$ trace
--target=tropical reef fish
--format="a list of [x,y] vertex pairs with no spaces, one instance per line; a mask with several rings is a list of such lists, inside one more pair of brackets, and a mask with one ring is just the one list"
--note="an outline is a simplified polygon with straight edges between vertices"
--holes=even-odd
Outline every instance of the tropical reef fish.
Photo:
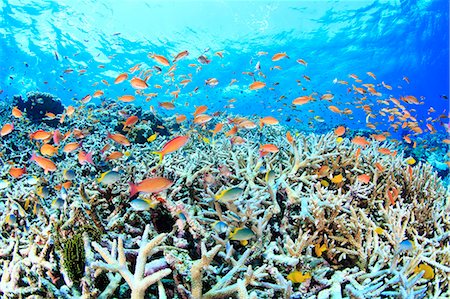
[[233,201],[238,199],[242,194],[244,190],[242,188],[236,187],[231,187],[233,188],[226,189],[221,191],[219,194],[215,195],[215,199],[217,200],[226,201]]
[[414,245],[413,242],[407,239],[399,243],[399,250],[400,252],[405,251],[409,251],[414,249]]
[[67,169],[63,171],[63,175],[64,179],[68,180],[70,181],[75,179],[76,175],[75,171],[71,169]]
[[228,226],[225,222],[221,221],[215,221],[211,226],[217,233],[222,234],[220,233],[224,233],[228,230]]
[[136,211],[145,211],[150,209],[154,209],[157,205],[157,202],[153,201],[150,199],[136,198],[130,202],[131,207]]
[[44,169],[44,173],[46,174],[49,172],[57,171],[56,170],[57,168],[55,163],[49,159],[39,156],[34,153],[33,154],[30,160],[33,161],[39,166],[43,169]]
[[20,177],[26,173],[26,169],[25,167],[21,168],[17,168],[14,167],[10,168],[9,173],[12,177],[17,178],[18,178]]
[[107,135],[107,137],[120,144],[124,146],[130,146],[131,144],[129,140],[123,135],[119,133],[113,134],[112,134],[108,132]]
[[140,192],[145,193],[158,193],[165,190],[169,188],[173,183],[172,181],[162,177],[156,177],[154,178],[149,178],[142,181],[138,184],[129,183],[130,187],[130,197],[133,197],[136,193]]
[[110,185],[115,183],[120,180],[120,174],[119,172],[110,170],[101,174],[101,175],[98,179],[97,177],[97,182],[107,185]]
[[303,274],[303,272],[296,270],[287,275],[287,279],[294,283],[302,283],[310,279],[311,277],[310,273],[307,273]]
[[242,241],[246,241],[254,237],[255,235],[255,233],[250,229],[246,227],[241,227],[243,228],[235,228],[235,230],[229,234],[229,239],[232,240]]
[[8,123],[4,125],[3,126],[1,130],[0,135],[2,137],[3,137],[11,133],[14,129],[14,128],[13,124]]
[[263,82],[259,81],[256,81],[254,82],[249,85],[249,89],[252,90],[256,90],[264,88],[267,85]]
[[423,263],[421,263],[412,271],[415,273],[421,273],[419,272],[424,271],[422,278],[429,280],[433,279],[435,275],[434,272],[433,268],[427,264]]
[[187,136],[177,136],[171,140],[166,143],[163,147],[161,151],[156,151],[152,153],[158,155],[160,159],[160,163],[161,163],[165,155],[176,151],[182,147],[189,141],[189,137]]

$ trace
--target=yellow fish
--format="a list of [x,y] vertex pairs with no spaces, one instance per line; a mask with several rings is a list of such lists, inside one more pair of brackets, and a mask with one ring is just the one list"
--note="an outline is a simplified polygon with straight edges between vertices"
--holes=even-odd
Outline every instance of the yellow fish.
[[324,179],[320,181],[321,185],[325,187],[328,187],[329,186],[329,182],[326,180]]
[[301,271],[296,270],[292,272],[287,276],[287,279],[294,283],[302,283],[311,278],[311,274],[306,272],[304,275]]
[[414,165],[416,162],[416,160],[412,157],[408,157],[410,158],[406,159],[406,163],[410,165]]
[[385,230],[380,227],[376,227],[374,231],[376,232],[374,233],[381,234],[384,232],[384,231]]
[[327,250],[327,245],[325,243],[322,245],[321,246],[319,242],[318,244],[315,244],[314,249],[317,257],[321,257],[323,252]]
[[158,134],[156,133],[154,133],[154,134],[147,138],[148,143],[149,142],[152,142],[156,139]]
[[340,174],[338,175],[333,177],[331,180],[333,183],[337,184],[343,181],[343,177],[342,174]]
[[250,239],[255,236],[255,233],[250,229],[246,227],[241,227],[243,228],[237,228],[232,232],[229,235],[229,239],[234,240],[242,241],[246,241]]
[[433,279],[435,275],[434,272],[433,268],[427,264],[423,263],[421,263],[412,271],[417,274],[418,273],[422,271],[424,271],[422,278],[429,280]]

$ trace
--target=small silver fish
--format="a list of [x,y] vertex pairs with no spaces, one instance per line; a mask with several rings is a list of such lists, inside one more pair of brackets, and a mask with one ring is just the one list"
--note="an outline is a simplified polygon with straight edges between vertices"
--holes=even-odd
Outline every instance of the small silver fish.
[[64,200],[60,197],[56,198],[52,201],[52,204],[51,204],[53,208],[58,209],[62,208],[64,205]]
[[218,194],[215,196],[216,200],[228,201],[232,201],[237,199],[240,197],[244,190],[242,188],[236,187],[231,187],[233,188],[223,190]]
[[241,227],[243,228],[237,228],[232,232],[230,233],[229,238],[231,240],[245,241],[250,239],[255,236],[255,233],[250,229],[246,227]]
[[136,211],[144,211],[155,208],[156,207],[156,203],[154,203],[150,200],[139,198],[135,199],[130,202],[131,207]]
[[406,239],[401,242],[400,242],[399,246],[399,250],[400,252],[413,250],[414,249],[414,245],[413,242],[407,239]]
[[37,185],[35,184],[39,183],[39,178],[38,178],[35,176],[29,176],[25,178],[24,183],[28,184],[29,185]]
[[71,169],[65,169],[63,173],[63,177],[67,180],[71,181],[75,179],[76,175],[75,171]]
[[63,187],[61,187],[60,194],[61,198],[64,200],[66,200],[68,196],[68,194],[67,190]]
[[17,217],[13,214],[11,213],[7,215],[5,219],[5,222],[9,224],[10,225],[12,225],[16,223],[17,221]]
[[221,221],[216,221],[211,225],[214,230],[218,233],[225,233],[227,231],[228,227],[228,226],[225,222]]
[[102,174],[101,174],[100,178],[97,179],[98,182],[106,185],[110,185],[115,183],[120,180],[120,174],[119,172],[110,170],[110,171],[105,172]]

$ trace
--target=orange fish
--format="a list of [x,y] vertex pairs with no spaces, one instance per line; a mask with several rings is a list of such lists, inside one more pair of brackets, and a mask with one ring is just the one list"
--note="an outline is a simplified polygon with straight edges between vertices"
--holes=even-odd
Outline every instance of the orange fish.
[[224,134],[226,135],[224,136],[228,137],[236,134],[238,130],[238,128],[239,127],[235,126]]
[[370,178],[371,179],[369,175],[365,174],[361,174],[363,175],[359,175],[357,178],[357,180],[361,182],[366,184],[370,182]]
[[313,100],[312,96],[301,96],[296,98],[295,98],[292,103],[294,105],[302,105],[307,103],[312,100]]
[[384,155],[390,155],[393,153],[387,148],[378,148],[378,152]]
[[81,99],[81,102],[85,104],[89,102],[92,98],[93,97],[89,94],[87,95]]
[[17,118],[21,118],[23,115],[22,111],[17,108],[18,107],[13,107],[12,111],[12,115]]
[[365,139],[364,137],[360,136],[355,136],[352,140],[351,142],[354,144],[362,146],[364,148],[368,145],[370,145],[370,142]]
[[260,128],[261,128],[265,125],[275,125],[279,124],[279,121],[275,118],[271,116],[268,116],[261,118],[259,122],[260,124]]
[[123,129],[125,129],[127,127],[131,127],[135,125],[139,120],[140,119],[136,116],[130,116],[130,118],[129,116],[125,122],[124,121],[124,125]]
[[239,128],[249,129],[248,130],[256,128],[256,124],[253,122],[249,120],[245,120],[241,122],[238,125]]
[[177,54],[175,57],[172,62],[174,63],[183,58],[189,55],[189,53],[186,49],[185,51],[183,51]]
[[1,130],[0,134],[2,137],[7,135],[11,133],[14,129],[14,128],[13,124],[9,123],[8,123],[4,125],[3,126]]
[[334,130],[334,134],[337,136],[343,136],[345,134],[345,130],[346,131],[344,126],[340,126],[338,127]]
[[68,106],[66,109],[66,115],[70,117],[72,116],[75,111],[75,108],[72,106]]
[[195,116],[194,120],[192,121],[196,124],[204,124],[208,122],[212,119],[212,116],[205,114],[202,114]]
[[369,135],[375,140],[381,142],[386,140],[386,136],[382,134],[371,134],[373,135]]
[[143,80],[137,77],[133,77],[130,82],[132,87],[136,89],[144,89],[148,88],[148,84]]
[[367,76],[368,75],[374,79],[376,80],[376,76],[371,72],[367,72]]
[[166,109],[167,110],[171,110],[175,109],[175,107],[173,103],[171,102],[159,102],[158,105],[159,106],[162,108]]
[[104,92],[102,90],[98,90],[96,91],[95,91],[92,97],[95,98],[96,98],[100,97],[104,95]]
[[127,146],[131,145],[130,141],[123,135],[119,133],[114,134],[110,134],[108,131],[107,136],[107,137],[122,145]]
[[69,153],[77,149],[81,146],[81,144],[77,142],[71,142],[73,143],[69,143],[64,146],[63,151],[63,152],[68,153]]
[[287,54],[285,52],[283,53],[277,53],[273,55],[272,60],[272,61],[276,61],[280,60],[284,58],[289,58]]
[[295,60],[299,63],[305,65],[303,66],[307,66],[307,62],[305,61],[306,60],[300,59]]
[[321,100],[332,100],[334,97],[334,95],[332,94],[324,94],[321,96]]
[[54,162],[49,159],[39,156],[37,156],[34,152],[30,160],[33,161],[39,166],[44,169],[44,173],[47,174],[48,172],[52,172],[56,171],[57,168]]
[[169,66],[170,64],[168,60],[168,59],[161,55],[158,55],[154,54],[150,57],[152,58],[158,62],[158,63],[163,65],[165,66]]
[[43,130],[38,130],[30,134],[30,138],[34,140],[46,140],[52,137],[52,132],[47,132]]
[[118,159],[122,157],[123,155],[123,153],[116,151],[112,152],[104,159],[107,161]]
[[211,130],[211,132],[213,135],[213,137],[222,130],[223,127],[223,123],[217,123],[214,128],[215,129]]
[[260,154],[260,157],[262,157],[268,154],[269,153],[276,153],[280,150],[279,149],[276,145],[272,144],[263,144],[265,145],[261,145],[259,150]]
[[51,156],[55,155],[58,151],[58,148],[53,146],[49,144],[43,144],[40,149],[41,154],[44,156]]
[[186,120],[186,116],[182,114],[181,115],[177,115],[176,118],[176,122],[179,124],[185,121]]
[[196,107],[196,109],[193,115],[196,116],[196,115],[204,113],[209,108],[205,105],[201,105],[201,106]]
[[384,167],[378,162],[377,162],[374,164],[379,171],[382,172],[384,171]]
[[286,133],[286,138],[288,142],[292,145],[294,144],[294,139],[290,132],[288,130]]
[[116,78],[114,82],[114,84],[118,84],[124,81],[128,78],[128,74],[127,73],[123,73],[118,76]]
[[256,90],[264,88],[267,85],[263,82],[259,81],[256,81],[254,82],[249,85],[249,89],[252,90]]
[[132,95],[124,95],[120,97],[119,96],[118,100],[124,102],[131,102],[135,100],[135,97]]
[[26,173],[26,168],[24,167],[22,168],[10,168],[9,173],[12,177],[17,178],[21,177],[22,175]]
[[129,183],[130,187],[130,197],[132,197],[139,192],[148,193],[158,193],[163,191],[171,187],[173,183],[173,182],[165,178],[161,177],[156,177],[154,178],[149,178],[142,181],[138,184]]
[[93,165],[94,164],[92,158],[92,152],[88,153],[84,152],[85,151],[80,151],[78,155],[78,160],[81,165],[85,165],[85,164],[89,163]]
[[341,113],[342,111],[337,107],[333,105],[329,105],[331,106],[328,106],[328,109],[335,113]]
[[129,70],[130,73],[134,73],[136,71],[140,69],[141,63],[139,63],[137,64],[131,68]]
[[161,163],[165,155],[176,151],[182,147],[189,141],[189,137],[187,136],[177,136],[171,140],[166,143],[163,147],[161,151],[153,152],[153,153],[158,155],[160,159],[160,163]]

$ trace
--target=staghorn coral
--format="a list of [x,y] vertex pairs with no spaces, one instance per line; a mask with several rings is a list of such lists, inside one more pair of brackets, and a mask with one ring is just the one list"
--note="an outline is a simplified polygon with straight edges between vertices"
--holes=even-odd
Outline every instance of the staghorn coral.
[[[92,110],[93,118],[87,119],[77,114],[67,120],[67,126],[84,129],[83,150],[94,152],[94,165],[78,165],[74,154],[60,154],[54,158],[67,168],[75,169],[77,175],[62,208],[54,208],[50,202],[59,195],[54,189],[46,199],[37,194],[37,186],[64,183],[61,173],[57,172],[45,178],[49,181],[31,185],[24,177],[15,181],[15,187],[2,190],[5,194],[0,201],[4,208],[17,216],[16,224],[7,224],[2,217],[2,233],[0,257],[2,263],[0,291],[7,298],[45,295],[49,298],[111,298],[121,296],[183,298],[294,298],[339,296],[360,298],[393,296],[414,297],[449,297],[450,229],[450,207],[449,192],[429,165],[420,163],[409,168],[401,149],[396,156],[379,154],[378,148],[383,147],[394,150],[394,144],[387,142],[374,142],[363,149],[346,138],[338,144],[333,135],[299,134],[291,145],[284,139],[284,128],[265,126],[260,133],[253,130],[237,132],[248,141],[241,145],[232,144],[222,135],[215,136],[210,143],[203,142],[199,136],[207,135],[213,124],[191,131],[189,144],[181,150],[165,157],[161,165],[152,153],[171,137],[158,136],[157,142],[135,144],[126,148],[113,143],[105,155],[114,150],[130,152],[129,156],[106,162],[100,151],[105,145],[106,131],[123,121],[113,116],[121,107],[110,107],[108,112]],[[93,243],[85,233],[83,239],[86,261],[80,283],[74,284],[62,266],[64,259],[56,243],[83,231],[98,239]],[[131,208],[127,182],[137,182],[151,176],[164,176],[175,182],[170,189],[159,194],[139,196],[155,202],[155,208],[147,211],[136,211]],[[111,169],[121,169],[121,179],[112,186],[100,186],[94,179],[99,173]],[[213,199],[216,193],[236,185],[244,190],[239,198],[229,203]],[[256,235],[245,243],[228,239],[231,230],[246,226]],[[280,148],[280,153],[259,157],[259,134]],[[17,152],[9,149],[12,143],[30,155],[34,145],[24,136],[17,141],[5,140],[5,151]],[[285,278],[294,270],[310,273],[312,278],[298,285]],[[421,262],[433,267],[436,276],[429,281],[414,271]],[[399,251],[399,243],[406,239],[413,240],[415,248],[409,251]],[[45,125],[17,123],[18,131],[36,130]],[[226,231],[214,230],[213,225],[217,220],[227,224]],[[274,170],[275,178],[273,185],[264,178],[268,170]],[[371,180],[366,184],[358,180],[360,174],[368,174]],[[330,179],[339,174],[343,175],[343,182],[333,183]],[[314,248],[325,243],[327,249],[319,255]],[[394,187],[398,192],[393,205],[389,198]],[[35,165],[30,165],[29,172],[41,173]],[[164,121],[168,128],[174,120],[168,119]],[[188,134],[187,129],[181,128],[179,134]],[[374,166],[379,162],[383,169]],[[86,130],[96,124],[96,129]]]

